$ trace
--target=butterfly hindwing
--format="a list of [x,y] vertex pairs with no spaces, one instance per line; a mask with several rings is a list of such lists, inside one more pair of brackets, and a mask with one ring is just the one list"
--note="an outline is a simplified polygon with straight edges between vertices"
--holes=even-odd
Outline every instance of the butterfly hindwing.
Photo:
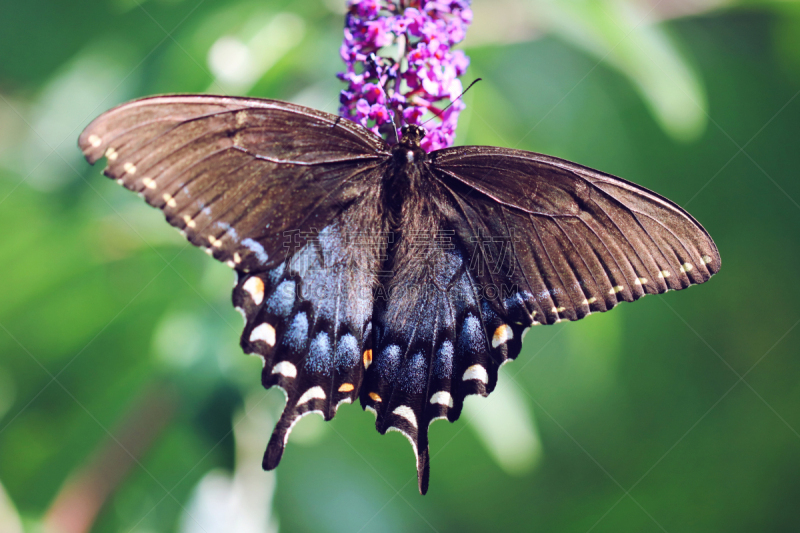
[[429,424],[438,419],[456,420],[460,415],[465,397],[472,394],[488,395],[496,387],[499,368],[504,362],[517,356],[521,348],[522,334],[533,321],[521,301],[512,303],[509,310],[501,316],[494,312],[468,269],[469,258],[457,251],[442,250],[439,259],[441,285],[424,283],[425,290],[414,291],[415,287],[392,291],[386,300],[376,300],[374,343],[376,347],[373,363],[367,371],[361,395],[362,405],[376,413],[376,426],[379,432],[397,430],[406,436],[412,444],[417,460],[419,488],[422,493],[426,492],[429,476],[428,437]]
[[412,207],[404,210],[381,281],[381,289],[375,300],[372,366],[367,369],[361,393],[362,405],[376,413],[376,427],[380,433],[395,430],[405,435],[411,443],[417,458],[419,489],[424,493],[427,489],[429,473],[428,428],[433,421],[442,418],[454,421],[459,417],[466,395],[474,394],[487,395],[495,388],[500,364],[519,353],[523,330],[533,322],[522,302],[515,302],[498,314],[487,300],[500,297],[482,287],[473,272],[473,261],[448,218],[456,209],[445,188],[429,180],[430,187],[409,202]]
[[[351,238],[357,214],[371,208],[367,204],[377,201],[374,194],[365,197],[341,213],[336,223],[322,229],[315,238],[309,240],[283,264],[267,272],[252,274],[239,273],[239,279],[233,294],[234,305],[241,311],[247,322],[240,342],[245,352],[260,355],[264,361],[262,383],[267,388],[278,386],[286,393],[287,403],[265,453],[264,468],[274,469],[280,460],[292,426],[305,414],[316,412],[329,421],[342,403],[351,403],[358,395],[363,380],[365,352],[370,352],[372,347],[371,323],[373,314],[372,288],[380,260],[380,250],[356,245]],[[376,217],[371,225],[363,221],[358,222],[358,231],[381,232],[381,220]]]

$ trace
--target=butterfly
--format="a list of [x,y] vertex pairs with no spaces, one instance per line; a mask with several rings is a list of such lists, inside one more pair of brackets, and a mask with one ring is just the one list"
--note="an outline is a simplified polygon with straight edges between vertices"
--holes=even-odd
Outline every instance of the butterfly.
[[245,319],[241,348],[263,358],[262,384],[284,390],[287,402],[264,453],[263,468],[277,467],[293,426],[305,415],[316,412],[330,421],[341,405],[356,401],[376,415],[376,429],[382,434],[395,429],[407,437],[415,452],[420,493],[426,494],[429,480],[428,428],[435,419],[458,420],[466,395],[488,395],[496,386],[500,366],[518,355],[529,327],[579,319],[641,297],[703,283],[721,268],[717,247],[702,226],[677,204],[631,182],[563,160],[526,151],[486,146],[460,146],[427,153],[419,147],[425,132],[420,126],[404,126],[400,142],[392,146],[358,124],[324,112],[276,100],[198,95],[148,97],[118,106],[95,119],[82,133],[78,144],[91,165],[105,155],[105,174],[164,212],[166,219],[192,243],[237,272],[232,302]]

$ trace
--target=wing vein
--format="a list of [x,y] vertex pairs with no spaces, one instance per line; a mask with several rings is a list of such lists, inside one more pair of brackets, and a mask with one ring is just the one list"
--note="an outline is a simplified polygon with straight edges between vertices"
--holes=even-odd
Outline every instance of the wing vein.
[[[516,250],[515,240],[511,237],[512,252],[514,256],[514,260],[520,270],[525,281],[528,286],[528,291],[531,296],[534,296],[536,292],[531,284],[528,274],[523,267]],[[501,205],[501,212],[505,226],[510,235],[511,231],[506,212],[507,207]],[[542,317],[546,317],[544,311],[535,297],[532,299]],[[532,319],[536,320],[533,316]]]
[[[568,233],[562,226],[558,219],[554,219],[555,224],[564,235],[570,244],[573,248],[576,254],[580,259],[586,268],[595,286],[598,287],[597,281],[591,269],[578,248],[571,237]],[[582,290],[584,297],[586,297],[586,293]],[[576,274],[576,280],[578,277]],[[580,287],[580,281],[579,284]]]
[[[533,219],[533,215],[529,213],[528,215],[531,221],[531,225],[547,259],[550,263],[562,287],[563,292],[566,294],[568,300],[572,301],[572,306],[575,310],[575,304],[568,292],[559,272],[558,269],[552,259],[549,252]],[[551,293],[551,300],[552,298],[552,284],[546,282],[548,289]],[[557,313],[557,319],[561,318],[558,315],[562,313]],[[543,276],[543,279],[546,279],[550,276]]]

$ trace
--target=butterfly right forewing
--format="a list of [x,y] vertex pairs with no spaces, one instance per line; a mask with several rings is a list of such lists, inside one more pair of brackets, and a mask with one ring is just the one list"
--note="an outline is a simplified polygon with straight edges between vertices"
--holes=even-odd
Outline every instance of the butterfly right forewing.
[[[477,254],[485,253],[504,258],[499,270],[509,273],[506,283],[518,288],[536,323],[550,324],[565,319],[576,320],[592,312],[609,310],[620,301],[632,301],[646,294],[681,288],[706,281],[719,270],[720,261],[716,246],[701,225],[677,205],[650,191],[624,180],[565,161],[524,151],[487,147],[457,147],[433,153],[431,168],[448,190],[459,210],[452,222],[464,244]],[[514,253],[504,254],[504,245]]]

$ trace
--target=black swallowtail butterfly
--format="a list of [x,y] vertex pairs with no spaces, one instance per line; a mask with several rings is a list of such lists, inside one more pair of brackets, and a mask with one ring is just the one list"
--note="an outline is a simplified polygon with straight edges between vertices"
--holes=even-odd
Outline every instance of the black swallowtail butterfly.
[[500,365],[518,355],[528,327],[579,319],[641,297],[704,282],[721,268],[717,247],[703,227],[675,203],[632,183],[564,160],[524,151],[484,146],[457,147],[426,153],[418,147],[425,130],[416,126],[405,127],[399,144],[392,147],[359,125],[324,112],[274,100],[190,95],[144,98],[110,110],[89,124],[78,142],[90,164],[106,156],[106,175],[140,194],[192,243],[235,270],[238,276],[232,301],[247,321],[240,341],[244,351],[264,358],[263,386],[283,388],[288,402],[265,451],[264,469],[277,467],[292,427],[306,413],[317,412],[330,421],[341,404],[360,399],[363,407],[376,413],[378,432],[397,430],[409,438],[416,455],[420,492],[426,493],[429,473],[428,428],[433,419],[457,420],[467,394],[488,395],[496,385]]

